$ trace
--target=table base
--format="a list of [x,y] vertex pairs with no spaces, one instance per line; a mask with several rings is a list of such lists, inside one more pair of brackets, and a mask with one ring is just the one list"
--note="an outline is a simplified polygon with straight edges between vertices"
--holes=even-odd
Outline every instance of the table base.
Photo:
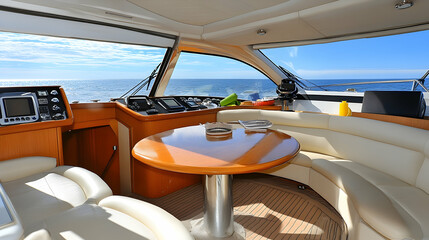
[[190,219],[183,222],[186,228],[190,231],[191,235],[196,239],[194,240],[211,240],[215,239],[230,240],[245,240],[245,229],[243,226],[236,222],[233,223],[233,234],[227,237],[218,238],[214,237],[207,232],[207,229],[205,225],[204,220],[203,214],[200,214]]
[[233,225],[234,221],[233,214],[232,183],[233,175],[205,175],[204,178],[204,222],[208,232],[211,236],[219,238],[227,237],[232,235],[234,231]]

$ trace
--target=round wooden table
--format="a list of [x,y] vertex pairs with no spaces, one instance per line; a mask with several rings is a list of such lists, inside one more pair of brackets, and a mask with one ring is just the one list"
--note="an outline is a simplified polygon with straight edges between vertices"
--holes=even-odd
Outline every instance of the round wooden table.
[[200,125],[180,128],[160,133],[144,138],[135,145],[132,151],[133,156],[138,160],[146,164],[157,168],[175,172],[205,175],[204,196],[205,194],[204,222],[209,234],[215,237],[229,237],[233,232],[232,176],[231,175],[255,172],[273,167],[286,162],[294,157],[299,151],[301,145],[292,137],[283,133],[269,129],[265,132],[248,132],[241,128],[233,129],[232,134],[224,136],[212,136],[206,135],[204,126]]

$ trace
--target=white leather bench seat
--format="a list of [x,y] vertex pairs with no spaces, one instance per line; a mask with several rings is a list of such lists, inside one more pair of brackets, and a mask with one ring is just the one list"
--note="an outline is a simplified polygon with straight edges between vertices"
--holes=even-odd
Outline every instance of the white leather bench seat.
[[[105,182],[100,179],[96,174],[82,168],[65,166],[56,167],[56,159],[43,157],[28,157],[0,162],[0,168],[8,174],[0,175],[0,180],[21,219],[22,224],[26,233],[33,227],[33,225],[41,220],[85,203],[97,203],[102,199],[108,196],[112,195],[112,191]],[[26,171],[25,168],[32,166],[42,172],[34,173],[34,171]],[[8,173],[14,172],[13,176]]]
[[57,161],[53,158],[39,157],[30,157],[0,162],[0,180],[20,218],[24,229],[25,240],[64,239],[179,239],[192,239],[191,235],[179,220],[159,207],[139,200],[120,196],[111,196],[112,192],[105,182],[95,174],[82,168],[66,166],[55,167]]
[[218,112],[218,121],[225,121],[263,119],[273,122],[273,129],[284,132],[294,137],[300,142],[302,150],[292,161],[283,165],[263,172],[298,181],[308,185],[314,189],[333,205],[343,217],[349,227],[349,239],[429,239],[429,157],[429,131],[388,123],[373,120],[348,117],[342,117],[319,114],[256,110],[227,110]]
[[92,204],[85,204],[68,210],[39,222],[39,226],[38,230],[43,229],[47,231],[52,239],[125,239],[129,240],[156,239],[191,239],[189,233],[182,223],[170,214],[158,207],[142,201],[126,197],[118,196],[113,196],[103,199],[98,205]]
[[97,205],[89,204],[84,204],[82,205],[65,211],[39,222],[37,228],[34,228],[33,232],[43,229],[47,231],[52,239],[155,239],[154,233],[147,227],[136,219],[133,218],[121,212],[107,208],[103,208]]

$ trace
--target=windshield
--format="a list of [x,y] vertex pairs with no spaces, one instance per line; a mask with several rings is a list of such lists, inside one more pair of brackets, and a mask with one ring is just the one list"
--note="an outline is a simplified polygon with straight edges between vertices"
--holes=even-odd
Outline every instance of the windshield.
[[[119,97],[145,78],[149,76],[152,72],[163,59],[166,52],[166,48],[161,48],[145,46],[63,38],[14,33],[0,32],[0,87],[54,85],[62,85],[70,102],[74,101],[87,102],[94,100],[108,101],[112,98]],[[149,94],[150,86],[148,91],[145,86],[138,94]]]
[[[427,44],[429,37],[429,31],[418,32],[382,37],[351,40],[338,42],[301,46],[266,49],[260,50],[276,64],[282,66],[289,71],[303,79],[303,82],[309,90],[351,91],[355,90],[361,92],[368,90],[411,90],[412,82],[395,82],[396,80],[405,79],[418,79],[422,77],[429,68],[429,44]],[[382,80],[390,80],[389,83],[356,85],[331,86],[337,84],[379,81]],[[415,90],[423,90],[420,86]],[[322,88],[314,86],[323,86]],[[428,86],[427,82],[424,86]]]
[[224,57],[204,54],[186,52],[182,52],[178,60],[171,78],[164,92],[164,96],[172,95],[208,96],[225,97],[233,93],[237,94],[239,99],[250,100],[255,100],[263,98],[276,97],[276,89],[277,85],[262,73],[250,66],[237,60]]

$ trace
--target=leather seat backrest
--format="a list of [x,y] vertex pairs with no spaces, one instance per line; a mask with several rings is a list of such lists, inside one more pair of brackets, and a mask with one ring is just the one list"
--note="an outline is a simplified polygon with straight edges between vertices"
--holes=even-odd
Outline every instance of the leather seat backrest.
[[[316,152],[354,161],[400,179],[429,193],[429,131],[375,120],[352,117],[343,117],[314,113],[285,112],[262,110],[244,110],[246,119],[264,119],[272,121],[274,129],[283,131],[294,137],[300,142],[302,150]],[[230,120],[241,120],[240,110],[227,110],[218,112],[218,121]]]

